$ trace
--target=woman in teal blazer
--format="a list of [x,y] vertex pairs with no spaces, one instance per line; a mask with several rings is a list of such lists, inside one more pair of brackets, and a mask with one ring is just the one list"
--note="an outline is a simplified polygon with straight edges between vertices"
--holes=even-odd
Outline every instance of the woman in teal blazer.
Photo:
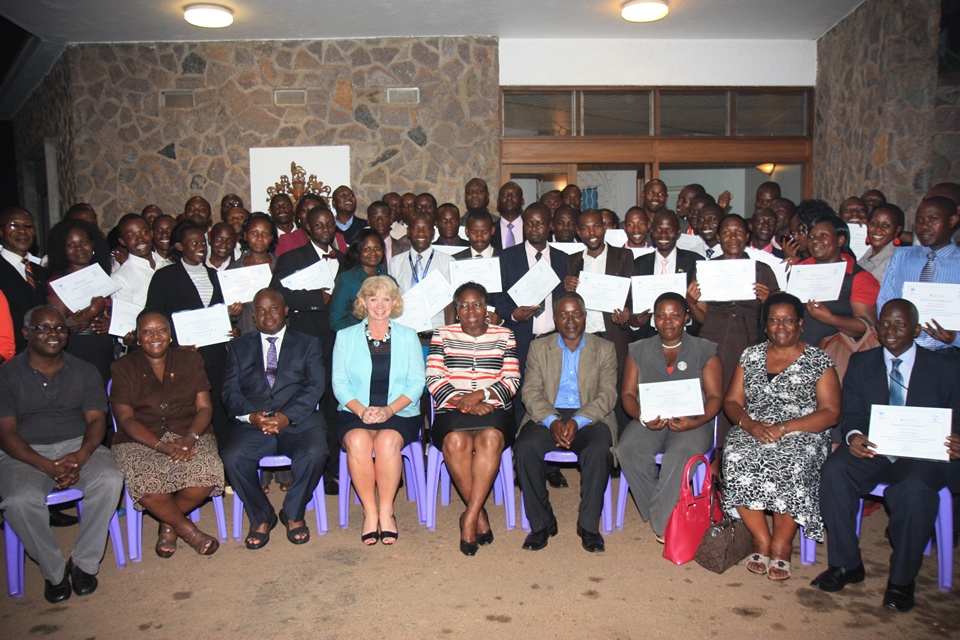
[[368,547],[379,541],[391,546],[398,538],[394,506],[402,468],[401,449],[419,436],[421,420],[418,402],[425,385],[425,368],[420,343],[415,331],[391,321],[402,314],[402,297],[396,282],[388,276],[373,276],[363,281],[353,306],[360,323],[338,331],[333,353],[332,384],[338,403],[338,436],[346,454],[349,472],[364,510],[364,522],[360,539]]

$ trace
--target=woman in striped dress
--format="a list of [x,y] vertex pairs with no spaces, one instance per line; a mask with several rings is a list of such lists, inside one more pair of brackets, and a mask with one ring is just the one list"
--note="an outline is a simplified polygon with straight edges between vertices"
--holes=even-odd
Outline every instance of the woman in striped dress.
[[515,432],[512,399],[519,387],[520,375],[514,336],[510,329],[487,324],[487,291],[480,285],[470,282],[462,285],[455,291],[454,302],[460,323],[439,328],[434,333],[427,360],[427,386],[434,400],[436,412],[432,430],[433,445],[442,450],[449,473],[466,506],[460,520],[461,531],[460,550],[467,556],[475,555],[479,545],[492,544],[493,536],[484,505],[498,471],[503,450],[512,444]]

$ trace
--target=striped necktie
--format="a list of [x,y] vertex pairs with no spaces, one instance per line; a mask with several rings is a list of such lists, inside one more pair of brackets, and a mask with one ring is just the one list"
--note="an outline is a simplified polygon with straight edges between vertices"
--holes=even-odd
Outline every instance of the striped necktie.
[[899,368],[902,363],[902,359],[896,358],[891,361],[892,366],[890,375],[891,381],[889,399],[890,405],[895,406],[905,406],[905,390],[904,380]]
[[275,336],[266,338],[269,343],[267,355],[267,361],[265,373],[269,386],[272,389],[276,381],[277,373],[278,357],[276,345],[277,337]]
[[25,277],[26,281],[32,288],[36,289],[36,282],[33,273],[31,263],[25,256],[22,260],[22,264],[24,265]]
[[516,243],[513,231],[514,225],[511,221],[507,226],[508,231],[504,240],[503,248],[508,248],[516,245]]
[[936,255],[935,251],[932,250],[927,253],[927,260],[922,269],[919,279],[920,282],[934,282],[936,274],[936,262],[935,264]]

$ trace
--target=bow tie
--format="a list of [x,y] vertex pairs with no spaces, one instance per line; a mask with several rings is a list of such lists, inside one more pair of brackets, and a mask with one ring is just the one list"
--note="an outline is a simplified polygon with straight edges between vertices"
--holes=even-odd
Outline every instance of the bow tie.
[[332,251],[330,252],[321,256],[321,257],[326,260],[331,260],[336,259],[336,253]]

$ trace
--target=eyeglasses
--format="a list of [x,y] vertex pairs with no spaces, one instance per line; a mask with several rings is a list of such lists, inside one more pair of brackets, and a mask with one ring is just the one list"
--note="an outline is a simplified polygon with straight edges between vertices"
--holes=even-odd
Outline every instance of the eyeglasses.
[[35,231],[36,227],[33,223],[26,223],[10,222],[3,227],[15,231]]
[[768,325],[776,325],[781,324],[786,327],[792,327],[797,325],[799,319],[791,317],[783,318],[770,317],[766,320]]
[[38,325],[30,327],[37,335],[46,335],[55,332],[61,334],[65,334],[69,332],[69,327],[65,325],[50,326],[48,325]]
[[586,317],[586,313],[583,311],[577,311],[573,312],[561,312],[556,314],[556,318],[562,321],[570,319],[581,319]]

